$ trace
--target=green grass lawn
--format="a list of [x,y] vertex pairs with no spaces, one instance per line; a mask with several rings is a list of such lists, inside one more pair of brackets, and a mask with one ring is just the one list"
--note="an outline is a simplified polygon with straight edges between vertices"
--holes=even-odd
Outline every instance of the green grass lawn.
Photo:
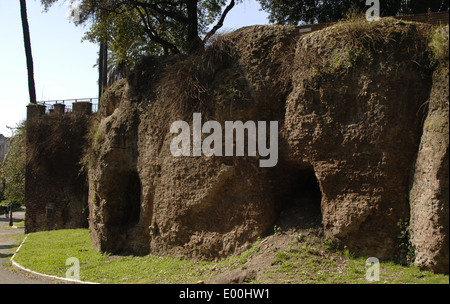
[[74,229],[72,230],[57,230],[45,232],[39,232],[30,234],[15,258],[16,262],[29,269],[42,273],[65,277],[69,266],[66,266],[66,258],[76,257],[80,264],[80,280],[103,283],[194,283],[207,277],[203,274],[203,270],[209,263],[195,262],[172,258],[163,258],[150,255],[144,256],[117,256],[103,255],[92,247],[88,229]]
[[[249,260],[261,253],[257,245],[262,241],[260,240],[250,249],[238,256],[232,257],[221,262],[201,262],[150,255],[144,256],[116,256],[104,255],[93,249],[88,229],[73,229],[31,233],[15,257],[15,261],[25,267],[41,273],[65,277],[66,272],[70,266],[66,266],[66,258],[75,257],[80,261],[80,280],[101,283],[195,283],[199,281],[206,281],[225,271],[239,268],[246,269]],[[287,249],[274,251],[271,263],[253,283],[369,283],[365,279],[366,267],[364,258],[353,258],[345,253],[333,253],[346,261],[338,268],[335,259],[321,257],[319,253],[321,247],[313,246],[306,242],[293,241]],[[449,276],[420,270],[412,266],[403,266],[390,262],[382,262],[380,266],[380,283],[426,283],[449,284]]]

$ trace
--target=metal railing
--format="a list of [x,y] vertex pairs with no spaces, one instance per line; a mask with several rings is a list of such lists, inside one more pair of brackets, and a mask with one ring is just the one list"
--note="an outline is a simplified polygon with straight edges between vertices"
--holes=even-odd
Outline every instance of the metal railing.
[[90,102],[92,105],[92,112],[94,113],[98,111],[98,98],[78,98],[76,99],[52,100],[44,101],[39,101],[37,102],[38,104],[46,106],[46,110],[45,111],[47,114],[53,112],[55,103],[56,104],[64,104],[65,106],[65,113],[69,113],[72,112],[72,106],[74,103],[81,102]]

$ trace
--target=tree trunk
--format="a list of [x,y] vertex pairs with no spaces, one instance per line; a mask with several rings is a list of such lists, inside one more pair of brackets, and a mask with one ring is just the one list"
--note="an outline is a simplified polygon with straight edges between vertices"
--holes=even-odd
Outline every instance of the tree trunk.
[[103,52],[104,44],[102,43],[100,43],[99,57],[98,62],[98,68],[99,72],[98,83],[99,92],[98,93],[99,102],[102,95],[103,90],[102,89],[103,83],[102,79],[103,71]]
[[106,43],[100,43],[99,58],[98,66],[99,68],[99,77],[98,81],[99,89],[99,102],[102,95],[107,85],[107,52],[108,48]]
[[187,0],[186,5],[187,5],[188,19],[188,45],[190,54],[202,51],[204,47],[202,41],[199,36],[198,31],[198,15],[197,0]]
[[26,57],[28,76],[28,87],[29,91],[30,103],[37,104],[36,97],[34,77],[34,72],[32,55],[31,46],[31,41],[29,31],[28,19],[27,18],[26,0],[20,0],[20,4],[22,24]]
[[103,52],[103,67],[102,82],[102,86],[103,92],[105,91],[108,85],[108,47],[107,43],[108,42],[104,43]]

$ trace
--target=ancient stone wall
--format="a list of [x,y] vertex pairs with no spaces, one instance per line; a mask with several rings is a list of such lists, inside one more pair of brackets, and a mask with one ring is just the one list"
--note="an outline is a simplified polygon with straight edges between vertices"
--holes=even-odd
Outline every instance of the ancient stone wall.
[[449,273],[449,149],[449,77],[448,54],[448,26],[437,33],[447,45],[447,56],[440,60],[433,76],[433,84],[430,97],[427,101],[428,113],[425,120],[418,153],[413,170],[412,186],[409,197],[411,208],[411,217],[410,228],[412,239],[412,244],[415,249],[415,262],[420,268],[431,269],[437,272]]
[[[312,163],[321,187],[322,198],[323,225],[326,237],[361,254],[385,258],[394,257],[397,246],[398,221],[409,216],[408,198],[409,170],[418,144],[421,117],[417,115],[429,92],[427,80],[423,78],[412,60],[418,54],[423,61],[426,45],[422,34],[426,27],[399,27],[392,21],[381,26],[374,43],[358,39],[358,31],[369,33],[375,29],[363,24],[338,24],[320,33],[303,36],[298,42],[295,62],[294,87],[286,102],[285,134],[291,151],[289,159]],[[422,48],[418,53],[402,52],[409,45],[416,45]],[[351,43],[345,40],[353,36]],[[395,46],[388,41],[395,40]]]
[[25,202],[26,210],[25,227],[27,232],[32,232],[57,229],[82,228],[87,226],[88,209],[87,202],[88,191],[86,178],[81,162],[86,141],[86,135],[89,129],[90,119],[87,108],[73,113],[64,114],[64,110],[58,109],[51,114],[45,114],[45,107],[32,105],[28,107],[26,126],[26,143]]
[[[423,106],[439,81],[430,77],[433,67],[429,60],[429,38],[432,33],[431,27],[423,24],[404,24],[391,19],[378,22],[354,22],[340,23],[313,33],[302,35],[296,27],[260,26],[244,28],[220,38],[200,57],[148,58],[143,60],[130,77],[112,87],[103,102],[95,137],[91,138],[89,157],[89,223],[93,244],[102,251],[148,253],[210,259],[221,258],[243,251],[258,237],[270,231],[288,206],[296,209],[289,221],[295,223],[289,227],[305,227],[306,206],[312,206],[314,217],[320,218],[326,237],[358,254],[375,256],[381,259],[394,257],[398,252],[399,221],[407,219],[410,213],[409,194],[411,171],[419,147],[425,113]],[[225,121],[277,121],[279,125],[279,157],[277,167],[263,168],[258,166],[260,157],[174,157],[170,151],[170,144],[175,135],[169,129],[172,122],[179,120],[187,121],[192,128],[193,113],[201,113],[202,121],[214,120],[224,125]],[[448,240],[448,226],[435,234]],[[439,175],[448,186],[448,174],[439,171]]]

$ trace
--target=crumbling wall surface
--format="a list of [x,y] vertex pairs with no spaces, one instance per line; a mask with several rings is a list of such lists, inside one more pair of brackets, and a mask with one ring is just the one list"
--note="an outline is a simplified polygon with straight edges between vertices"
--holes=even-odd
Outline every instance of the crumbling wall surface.
[[52,115],[29,117],[26,122],[26,145],[25,198],[26,213],[25,218],[25,227],[27,232],[43,231],[57,229],[66,229],[87,227],[88,208],[87,201],[88,188],[85,175],[82,170],[81,159],[86,141],[85,137],[89,124],[89,116],[69,114],[65,115]]
[[[112,88],[111,101],[103,100],[95,136],[91,136],[89,159],[89,225],[94,246],[103,251],[149,253],[209,259],[222,258],[242,251],[272,228],[284,206],[292,199],[302,203],[301,193],[294,193],[298,186],[294,182],[303,179],[300,172],[313,172],[320,186],[322,219],[325,236],[359,254],[375,256],[381,259],[393,257],[397,251],[398,221],[409,217],[408,199],[410,172],[420,141],[423,105],[429,96],[431,85],[428,55],[429,26],[386,19],[379,22],[354,21],[337,24],[329,28],[302,36],[295,27],[259,26],[244,28],[219,38],[200,56],[144,59],[128,79]],[[184,120],[192,127],[193,112],[202,113],[202,121],[215,120],[223,126],[225,121],[279,121],[279,154],[277,166],[270,168],[259,168],[259,157],[214,156],[174,157],[170,151],[170,143],[177,134],[170,133],[170,125],[177,120]]]
[[398,221],[409,216],[408,196],[409,171],[418,143],[420,128],[420,107],[426,99],[429,91],[429,80],[422,74],[417,62],[426,63],[427,28],[416,25],[409,25],[383,20],[376,24],[358,23],[342,23],[315,34],[304,36],[298,41],[294,76],[294,91],[288,98],[286,105],[285,136],[291,147],[290,158],[312,163],[322,190],[322,202],[323,222],[326,237],[360,254],[373,256],[383,259],[395,255],[399,231]]
[[[292,45],[296,34],[295,27],[262,27],[245,29],[232,34],[228,41],[218,41],[200,58],[180,58],[174,62],[147,58],[128,79],[127,87],[115,86],[112,90],[124,90],[121,99],[114,98],[112,102],[105,100],[102,105],[110,111],[99,110],[103,115],[98,127],[98,135],[93,142],[90,157],[89,183],[90,187],[90,223],[91,235],[94,245],[102,251],[167,254],[211,259],[228,256],[249,247],[255,239],[271,228],[278,208],[274,179],[278,169],[260,168],[256,157],[173,157],[169,148],[174,135],[169,132],[171,123],[181,119],[192,126],[193,112],[202,113],[202,122],[213,119],[224,125],[225,120],[259,121],[277,120],[282,117],[283,93],[269,77],[275,71],[281,72],[281,64],[275,55]],[[132,199],[125,199],[128,181],[125,172],[133,172],[139,193]],[[138,213],[133,221],[128,221],[126,214],[136,203]],[[252,49],[245,49],[244,38],[253,34]],[[274,56],[262,57],[262,53],[253,53],[258,49]],[[237,58],[237,48],[242,51]]]
[[440,40],[447,45],[447,50],[433,74],[433,84],[429,100],[427,100],[428,112],[424,125],[417,158],[413,172],[412,186],[410,193],[411,215],[410,227],[412,244],[415,249],[415,264],[422,268],[444,273],[449,273],[449,144],[449,75],[448,52],[448,26],[436,32],[435,39]]

